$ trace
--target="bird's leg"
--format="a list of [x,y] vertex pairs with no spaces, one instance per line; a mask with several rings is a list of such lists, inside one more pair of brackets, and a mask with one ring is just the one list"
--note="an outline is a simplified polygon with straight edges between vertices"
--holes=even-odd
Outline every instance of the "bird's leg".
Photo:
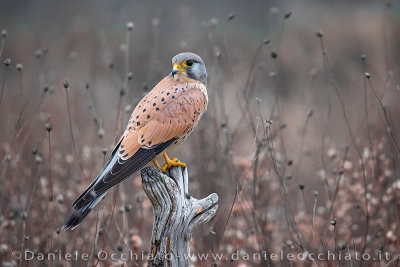
[[167,169],[170,169],[171,167],[178,166],[186,167],[186,164],[182,162],[181,162],[175,157],[174,156],[171,160],[169,157],[166,153],[165,151],[163,155],[165,159],[165,161],[166,161],[164,165],[161,169],[161,171],[165,173]]
[[156,168],[161,169],[161,167],[156,159],[153,159],[153,163]]

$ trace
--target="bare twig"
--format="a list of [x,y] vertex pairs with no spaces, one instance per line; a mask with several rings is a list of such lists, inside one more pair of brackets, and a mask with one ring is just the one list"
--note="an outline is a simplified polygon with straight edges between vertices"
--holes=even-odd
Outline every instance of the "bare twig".
[[3,97],[4,87],[7,75],[7,70],[10,63],[6,63],[6,60],[10,60],[8,59],[7,58],[4,63],[5,63],[5,67],[4,77],[2,83],[0,95],[0,109],[1,107],[2,99]]
[[84,176],[82,177],[88,178],[85,174],[82,167],[80,162],[80,158],[78,154],[74,138],[73,134],[72,125],[72,120],[70,111],[69,100],[69,85],[68,81],[64,81],[63,85],[65,89],[66,98],[67,112],[69,123],[70,134],[73,148],[76,159],[78,165],[82,175]]
[[387,109],[383,104],[382,100],[379,98],[374,89],[371,82],[370,75],[369,73],[366,73],[367,77],[370,87],[373,92],[374,95],[378,101],[381,107],[384,114],[385,119],[387,126],[387,130],[390,135],[393,142],[398,152],[400,152],[400,148],[398,143],[397,142],[395,136],[394,138],[393,128],[392,128],[388,117],[387,110]]

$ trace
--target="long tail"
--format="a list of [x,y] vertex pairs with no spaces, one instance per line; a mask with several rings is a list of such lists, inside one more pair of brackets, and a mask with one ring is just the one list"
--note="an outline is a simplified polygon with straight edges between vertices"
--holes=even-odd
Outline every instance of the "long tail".
[[89,186],[86,190],[73,204],[73,212],[62,228],[63,230],[74,229],[88,214],[107,193],[111,187],[119,183],[143,167],[154,158],[163,151],[172,143],[176,140],[176,137],[166,142],[158,144],[150,148],[140,148],[136,153],[126,160],[121,159],[118,154],[117,151],[121,142],[115,148],[108,162],[94,181]]
[[73,230],[89,213],[97,204],[101,200],[104,198],[108,191],[108,190],[100,194],[96,194],[94,189],[97,183],[101,181],[109,172],[112,168],[115,163],[118,159],[118,155],[117,151],[120,144],[119,142],[113,151],[108,161],[103,169],[92,183],[88,187],[79,197],[73,204],[73,211],[71,215],[65,223],[62,228],[64,230],[70,229]]
[[100,200],[102,200],[107,193],[108,192],[106,192],[99,196],[98,196],[90,202],[88,203],[84,206],[80,208],[74,208],[72,213],[68,220],[65,223],[62,228],[64,230],[70,229],[73,230],[88,214],[97,204]]

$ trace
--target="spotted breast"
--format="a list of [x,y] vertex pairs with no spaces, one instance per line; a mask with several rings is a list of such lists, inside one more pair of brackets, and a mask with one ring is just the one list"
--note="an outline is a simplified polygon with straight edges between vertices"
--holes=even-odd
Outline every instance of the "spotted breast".
[[126,129],[122,137],[122,141],[119,152],[122,159],[127,159],[132,155],[141,147],[150,147],[155,144],[158,144],[176,138],[174,144],[179,144],[185,140],[197,125],[207,108],[208,98],[206,87],[199,82],[185,83],[180,83],[169,77],[165,77],[161,82],[140,101],[131,116]]

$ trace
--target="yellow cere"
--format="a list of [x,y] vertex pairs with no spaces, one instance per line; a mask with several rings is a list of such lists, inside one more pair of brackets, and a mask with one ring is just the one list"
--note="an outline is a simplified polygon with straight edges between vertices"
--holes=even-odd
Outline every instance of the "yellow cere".
[[174,64],[173,69],[178,70],[178,73],[182,73],[183,72],[183,68],[178,64]]

